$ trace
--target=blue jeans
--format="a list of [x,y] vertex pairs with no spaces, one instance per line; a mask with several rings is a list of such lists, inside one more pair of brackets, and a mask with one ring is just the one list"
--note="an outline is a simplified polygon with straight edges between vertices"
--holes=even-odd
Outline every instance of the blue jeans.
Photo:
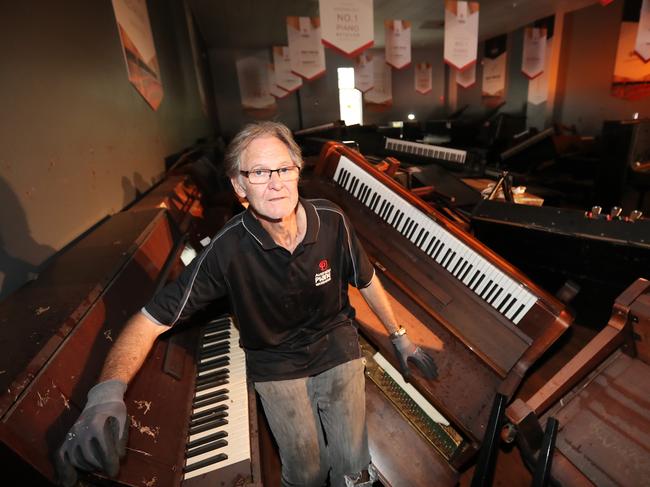
[[308,487],[320,487],[324,485],[330,470],[332,487],[345,487],[344,475],[356,475],[370,464],[365,413],[365,389],[364,366],[361,358],[337,366],[315,376],[289,380],[262,382],[255,383],[255,387],[261,398],[266,417],[278,445],[282,464],[282,486],[287,487],[303,486]]

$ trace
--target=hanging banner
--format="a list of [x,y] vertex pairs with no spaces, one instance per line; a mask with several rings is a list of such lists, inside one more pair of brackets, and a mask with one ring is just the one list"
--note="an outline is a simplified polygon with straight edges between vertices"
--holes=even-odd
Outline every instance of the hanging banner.
[[269,77],[269,64],[268,57],[264,51],[259,53],[236,60],[236,65],[242,106],[246,110],[272,110],[277,107],[275,99],[271,94],[271,85]]
[[641,0],[625,0],[623,8],[623,14],[618,43],[611,93],[615,97],[631,100],[640,99],[650,94],[650,62],[646,63],[634,52],[640,18]]
[[545,64],[545,55],[547,31],[546,28],[526,27],[524,33],[524,41],[522,61],[522,71],[530,80],[542,74]]
[[[548,79],[550,56],[546,56],[545,66],[543,72],[538,76],[533,79],[529,80],[528,93],[528,102],[534,105],[539,105],[547,101],[548,97]],[[552,39],[547,39],[545,43],[546,45],[545,49],[547,53],[551,53],[552,43]]]
[[287,17],[287,30],[289,49],[291,68],[292,72],[304,78],[309,81],[313,80],[325,73],[325,61],[324,50],[321,40],[321,35],[320,22],[319,18],[301,17]]
[[354,71],[355,88],[364,93],[374,87],[374,67],[373,60],[374,56],[370,53],[366,52],[362,54],[355,60]]
[[554,24],[554,15],[538,21],[536,21],[534,27],[546,30],[544,45],[544,64],[542,68],[542,73],[537,76],[533,79],[529,80],[528,87],[528,103],[535,105],[539,105],[546,102],[548,98],[548,78],[549,74],[552,43]]
[[478,38],[479,12],[479,6],[478,2],[474,2],[447,0],[445,4],[444,58],[445,62],[458,70],[463,70],[475,63],[477,58]]
[[650,60],[650,1],[646,0],[643,0],[639,16],[639,21],[635,45],[635,51],[645,63]]
[[415,68],[415,91],[421,94],[426,94],[432,91],[432,66],[430,63],[422,62],[420,63],[416,63]]
[[470,88],[475,84],[476,80],[476,64],[474,64],[462,71],[456,71],[456,80],[457,84],[464,88]]
[[487,40],[485,43],[484,56],[482,63],[483,68],[482,77],[482,97],[492,97],[505,98],[505,92],[507,65],[507,55],[506,51],[507,41],[507,35],[505,34]]
[[322,24],[322,43],[328,47],[336,50],[349,57],[355,57],[374,44],[373,0],[319,0],[319,13]]
[[129,80],[154,111],[159,107],[163,97],[163,91],[157,57],[153,40],[146,2],[145,0],[113,0],[112,3],[124,56]]
[[402,69],[411,64],[411,22],[400,20],[384,20],[385,32],[385,55],[386,63],[397,69]]
[[275,73],[275,69],[273,64],[269,63],[267,66],[268,71],[267,75],[269,80],[269,84],[270,94],[274,97],[279,99],[287,96],[290,93],[278,86]]
[[392,104],[392,70],[390,66],[385,63],[385,59],[383,54],[376,54],[373,58],[373,69],[374,87],[364,94],[364,100],[367,104],[374,105],[378,109],[389,108]]
[[288,92],[293,92],[302,86],[302,78],[291,71],[291,66],[289,48],[288,46],[273,46],[273,60],[276,83],[279,87]]

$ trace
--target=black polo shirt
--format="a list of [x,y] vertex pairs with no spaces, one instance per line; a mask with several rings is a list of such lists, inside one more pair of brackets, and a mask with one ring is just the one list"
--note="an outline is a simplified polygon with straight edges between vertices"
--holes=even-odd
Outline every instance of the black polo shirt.
[[239,327],[242,345],[246,351],[248,374],[254,381],[281,380],[313,375],[360,356],[356,329],[353,323],[354,311],[349,302],[347,290],[349,283],[361,289],[370,283],[374,271],[347,218],[338,206],[324,199],[308,200],[300,198],[306,213],[307,225],[305,237],[292,254],[275,243],[249,209],[231,219],[175,281],[162,290],[142,309],[149,317],[162,324],[173,324],[188,317],[214,300],[228,294]]

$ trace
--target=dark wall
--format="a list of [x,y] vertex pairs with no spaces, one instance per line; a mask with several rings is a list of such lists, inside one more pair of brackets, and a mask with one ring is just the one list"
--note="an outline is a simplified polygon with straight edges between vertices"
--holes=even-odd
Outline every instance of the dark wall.
[[623,2],[615,2],[604,8],[597,4],[574,12],[565,17],[564,43],[560,63],[558,90],[559,103],[556,104],[556,117],[567,125],[575,125],[581,134],[599,134],[602,129],[602,121],[610,119],[631,119],[635,112],[639,112],[640,117],[648,117],[650,113],[650,97],[632,101],[612,97],[610,93],[621,21]]
[[[393,70],[392,84],[393,92],[393,105],[388,111],[376,112],[364,108],[364,124],[384,124],[392,120],[405,120],[408,113],[415,113],[420,120],[437,116],[444,112],[444,66],[437,66],[435,61],[442,58],[442,47],[434,49],[412,49],[412,65],[398,71]],[[283,122],[292,129],[300,128],[299,106],[301,110],[303,129],[340,119],[338,92],[337,67],[353,67],[353,60],[346,57],[330,49],[325,49],[326,73],[320,78],[303,84],[299,91],[277,101],[278,111],[269,118]],[[225,136],[232,135],[244,124],[256,118],[242,110],[235,64],[238,58],[250,55],[257,51],[228,49],[212,49],[210,53],[211,69],[213,74],[216,103],[219,108],[219,122]],[[434,67],[432,92],[422,95],[414,91],[414,63],[429,61]]]
[[161,178],[164,171],[164,158],[190,145],[199,137],[209,135],[212,130],[199,99],[182,2],[175,0],[150,2],[149,11],[165,96],[157,112],[153,111],[129,82],[111,3],[70,0],[65,3],[33,0],[22,2],[2,2],[0,9],[0,56],[3,65],[0,86],[2,113],[0,117],[0,298],[21,284],[50,256],[110,213],[117,212]]

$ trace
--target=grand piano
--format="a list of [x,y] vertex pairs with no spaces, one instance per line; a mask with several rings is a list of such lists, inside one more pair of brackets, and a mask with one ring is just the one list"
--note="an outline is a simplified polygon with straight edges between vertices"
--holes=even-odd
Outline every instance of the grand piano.
[[[485,434],[493,400],[498,392],[511,400],[529,369],[571,324],[572,318],[564,304],[529,280],[522,273],[372,165],[359,153],[338,143],[330,142],[324,146],[312,177],[303,178],[300,189],[306,197],[331,199],[342,207],[352,222],[395,308],[398,321],[406,327],[412,339],[434,356],[440,372],[437,380],[428,380],[415,371],[410,386],[416,391],[411,397],[399,383],[399,377],[390,372],[398,367],[386,332],[355,290],[351,289],[351,299],[356,310],[368,362],[368,417],[371,453],[387,485],[430,485],[434,477],[436,485],[455,485],[460,471],[473,461]],[[399,406],[405,394],[409,395],[408,408],[416,412],[406,420],[431,447],[414,446],[402,427],[390,426],[391,406]]]

